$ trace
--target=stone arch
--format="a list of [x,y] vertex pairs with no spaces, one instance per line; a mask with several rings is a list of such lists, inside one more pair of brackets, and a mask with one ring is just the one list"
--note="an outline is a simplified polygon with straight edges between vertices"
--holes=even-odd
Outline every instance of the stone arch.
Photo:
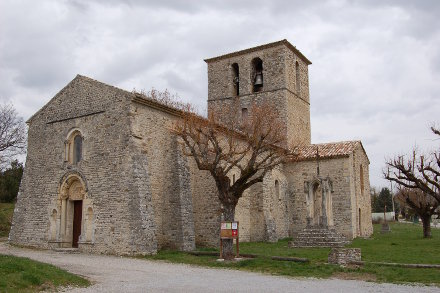
[[[307,224],[308,226],[317,224],[316,214],[318,213],[317,208],[317,201],[319,198],[321,182],[318,178],[314,178],[310,181],[306,183],[306,188],[307,192],[306,196],[307,216]],[[319,204],[318,207],[320,206]]]
[[88,192],[87,183],[83,176],[78,171],[69,171],[61,178],[58,196],[58,200],[60,203],[60,214],[59,212],[60,226],[57,238],[60,242],[60,247],[78,247],[78,243],[82,243],[83,239],[85,222],[85,214],[83,211],[86,205],[83,203],[86,201]]

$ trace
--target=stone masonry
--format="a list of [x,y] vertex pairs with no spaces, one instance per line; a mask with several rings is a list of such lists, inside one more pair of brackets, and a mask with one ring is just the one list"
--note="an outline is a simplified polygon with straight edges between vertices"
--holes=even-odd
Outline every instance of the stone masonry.
[[[28,150],[25,169],[18,196],[9,238],[10,243],[43,248],[74,248],[91,253],[124,254],[150,254],[164,248],[192,250],[197,246],[218,246],[221,211],[215,184],[209,173],[198,170],[193,159],[184,155],[180,145],[170,129],[179,116],[179,111],[138,94],[125,91],[83,76],[78,75],[41,109],[29,119]],[[265,102],[273,106],[286,126],[286,136],[290,144],[298,146],[298,157],[269,172],[262,183],[252,186],[239,201],[235,219],[240,221],[240,241],[275,241],[288,237],[295,237],[310,225],[325,225],[349,240],[359,236],[368,237],[372,232],[369,190],[368,158],[360,141],[319,144],[311,144],[310,106],[308,68],[311,62],[286,40],[277,42],[208,59],[208,112],[217,111],[225,118],[232,113],[220,112],[227,106],[235,106],[233,115],[246,115],[251,103]],[[239,174],[234,170],[230,173],[231,179]]]

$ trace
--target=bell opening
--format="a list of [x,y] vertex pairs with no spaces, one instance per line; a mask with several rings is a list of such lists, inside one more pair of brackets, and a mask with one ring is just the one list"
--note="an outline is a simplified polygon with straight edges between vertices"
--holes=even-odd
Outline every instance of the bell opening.
[[253,92],[258,92],[262,90],[263,84],[263,63],[261,59],[260,58],[256,58],[252,60],[253,82]]

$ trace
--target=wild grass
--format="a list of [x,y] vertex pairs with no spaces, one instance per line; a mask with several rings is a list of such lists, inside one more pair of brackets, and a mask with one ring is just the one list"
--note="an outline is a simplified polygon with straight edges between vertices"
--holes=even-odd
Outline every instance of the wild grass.
[[82,287],[87,286],[91,283],[87,280],[51,265],[38,262],[25,258],[6,255],[0,255],[0,292],[35,292],[45,290],[51,290],[51,291],[60,286],[77,286]]
[[10,228],[14,209],[14,204],[12,203],[0,203],[0,237],[7,237],[9,233]]

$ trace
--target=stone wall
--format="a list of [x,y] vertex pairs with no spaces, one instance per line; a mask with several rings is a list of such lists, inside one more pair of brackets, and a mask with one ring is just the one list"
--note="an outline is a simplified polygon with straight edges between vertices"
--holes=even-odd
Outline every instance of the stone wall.
[[[325,178],[330,178],[332,185],[332,203],[334,227],[336,231],[349,239],[353,239],[352,218],[351,212],[352,210],[351,185],[352,179],[351,175],[352,165],[351,161],[349,157],[340,157],[342,158],[322,159],[319,162],[320,177]],[[306,190],[304,183],[314,180],[317,176],[317,161],[311,160],[292,163],[288,164],[285,169],[287,178],[289,185],[288,189],[292,193],[293,199],[293,207],[290,216],[290,231],[289,235],[294,236],[307,226],[307,198],[308,190]]]
[[[373,232],[371,209],[370,184],[369,179],[369,162],[368,158],[365,153],[361,144],[359,143],[353,154],[353,164],[354,182],[356,198],[356,205],[354,205],[356,208],[355,214],[356,230],[356,236],[366,237],[370,236]],[[362,179],[361,176],[361,167],[362,169]]]
[[[29,121],[28,149],[26,165],[17,202],[10,234],[11,243],[47,248],[65,244],[55,242],[49,243],[50,225],[50,217],[53,210],[58,208],[60,182],[68,172],[75,172],[85,179],[87,192],[85,199],[92,203],[94,231],[93,242],[79,244],[79,249],[94,252],[119,254],[156,252],[156,244],[150,233],[153,229],[151,218],[147,215],[142,221],[144,229],[140,230],[134,220],[140,216],[139,209],[140,197],[132,189],[133,183],[130,179],[137,171],[133,169],[130,161],[134,159],[130,153],[130,122],[128,114],[130,102],[126,92],[84,77],[78,76],[59,93]],[[76,166],[65,162],[65,141],[71,129],[78,129],[83,137],[83,158]],[[146,242],[142,239],[150,239],[154,241]],[[138,184],[137,188],[147,188]],[[88,210],[83,210],[84,218]],[[58,210],[59,217],[62,212]]]
[[[208,62],[208,112],[223,113],[221,121],[227,118],[224,109],[234,109],[226,112],[240,119],[242,108],[249,109],[252,103],[259,104],[263,102],[268,104],[276,110],[278,115],[286,126],[286,137],[289,144],[310,144],[310,106],[307,63],[297,56],[282,43],[276,46],[223,58]],[[253,58],[260,58],[263,63],[263,87],[257,92],[253,92],[252,63]],[[239,67],[239,96],[234,91],[233,73],[232,66],[235,62]],[[299,65],[299,93],[297,90],[296,61]]]
[[200,171],[192,158],[185,156],[177,139],[170,131],[178,116],[165,110],[154,109],[150,106],[134,102],[132,111],[133,123],[133,135],[136,139],[136,144],[133,151],[141,152],[147,159],[148,176],[151,187],[158,248],[175,248],[185,250],[194,250],[195,244],[205,246],[217,246],[220,224],[220,209],[215,184],[210,175],[207,171]]
[[329,254],[328,259],[328,263],[332,264],[347,265],[345,264],[357,263],[361,262],[361,249],[359,248],[332,248],[331,252]]

